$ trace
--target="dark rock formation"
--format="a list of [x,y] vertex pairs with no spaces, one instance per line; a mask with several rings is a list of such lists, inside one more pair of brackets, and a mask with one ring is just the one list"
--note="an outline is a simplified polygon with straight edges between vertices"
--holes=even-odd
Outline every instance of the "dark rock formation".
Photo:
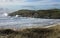
[[60,9],[51,9],[47,10],[36,10],[38,11],[32,10],[20,10],[9,14],[9,16],[13,16],[20,15],[22,17],[29,17],[38,18],[42,18],[55,19],[60,19]]

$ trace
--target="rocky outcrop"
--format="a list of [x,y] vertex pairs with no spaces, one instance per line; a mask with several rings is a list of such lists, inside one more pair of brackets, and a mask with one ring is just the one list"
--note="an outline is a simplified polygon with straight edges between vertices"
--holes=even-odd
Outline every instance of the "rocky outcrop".
[[9,16],[14,16],[18,15],[22,17],[29,17],[38,18],[42,18],[55,19],[60,19],[60,9],[50,9],[48,10],[36,10],[38,11],[34,10],[19,10],[15,12],[9,14]]

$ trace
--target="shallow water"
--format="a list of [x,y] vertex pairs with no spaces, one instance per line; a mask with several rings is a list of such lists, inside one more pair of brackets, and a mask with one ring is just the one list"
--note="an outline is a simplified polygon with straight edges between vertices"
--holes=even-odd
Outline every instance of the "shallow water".
[[48,25],[56,23],[59,23],[60,21],[60,19],[45,19],[39,18],[35,18],[23,17],[11,17],[8,16],[4,17],[0,17],[0,26],[4,28],[6,27],[7,28],[13,27],[11,28],[16,27],[18,28],[23,27],[28,27],[33,26],[37,26],[40,25],[38,26],[42,25],[40,26],[44,25],[42,26],[47,25]]

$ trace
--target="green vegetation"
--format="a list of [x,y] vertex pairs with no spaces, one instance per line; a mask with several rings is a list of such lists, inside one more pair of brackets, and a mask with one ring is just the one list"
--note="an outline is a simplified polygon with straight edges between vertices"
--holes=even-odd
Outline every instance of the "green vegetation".
[[15,12],[9,14],[9,16],[13,16],[18,15],[22,17],[29,17],[38,18],[42,18],[55,19],[60,19],[60,9],[50,9],[46,10],[19,10]]
[[0,29],[0,38],[60,38],[60,25],[55,25],[57,26],[46,28],[28,28],[17,31],[18,30],[6,29],[2,29],[4,30]]

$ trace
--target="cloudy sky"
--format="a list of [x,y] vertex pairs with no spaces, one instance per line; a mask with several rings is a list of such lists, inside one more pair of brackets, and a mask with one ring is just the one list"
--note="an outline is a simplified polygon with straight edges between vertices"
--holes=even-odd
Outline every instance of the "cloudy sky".
[[56,8],[60,8],[60,0],[0,0],[0,8],[3,7],[4,8],[8,8],[12,10],[16,10],[23,9],[36,9],[34,10],[41,9],[45,9]]

